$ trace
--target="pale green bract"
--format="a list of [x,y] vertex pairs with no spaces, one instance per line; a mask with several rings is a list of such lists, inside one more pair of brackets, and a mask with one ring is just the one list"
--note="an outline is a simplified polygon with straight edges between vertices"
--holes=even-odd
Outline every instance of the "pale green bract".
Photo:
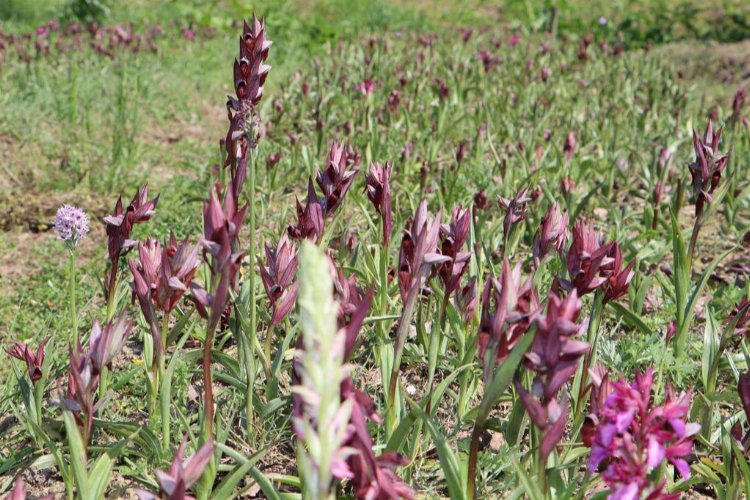
[[347,452],[342,447],[351,409],[351,404],[341,402],[340,388],[347,371],[343,361],[344,334],[337,329],[337,305],[333,297],[333,285],[328,259],[322,250],[309,241],[305,241],[300,252],[298,308],[303,347],[298,354],[300,381],[292,390],[302,401],[301,414],[294,415],[294,428],[297,435],[297,455],[302,478],[303,499],[335,498],[334,471],[343,467]]

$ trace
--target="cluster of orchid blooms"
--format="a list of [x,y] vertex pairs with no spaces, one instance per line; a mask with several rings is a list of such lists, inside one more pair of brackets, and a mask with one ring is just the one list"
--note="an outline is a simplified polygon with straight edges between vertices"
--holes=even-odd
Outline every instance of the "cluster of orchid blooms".
[[[119,53],[126,52],[136,53],[145,50],[154,53],[158,52],[158,41],[168,36],[163,26],[158,23],[145,27],[139,31],[132,25],[121,24],[102,26],[94,22],[83,24],[75,22],[62,25],[56,20],[50,20],[33,31],[19,34],[7,34],[0,30],[0,66],[1,68],[4,55],[11,56],[11,49],[18,60],[28,64],[34,59],[73,53],[89,48],[99,55],[112,59]],[[175,35],[188,42],[196,40],[196,31],[191,26],[175,28]],[[203,30],[201,36],[208,37],[213,34],[212,30]]]
[[[487,276],[480,295],[477,288],[482,276],[467,276],[474,253],[467,243],[476,211],[487,209],[487,195],[479,192],[471,209],[455,205],[446,224],[440,211],[433,218],[424,199],[402,233],[395,275],[405,310],[412,308],[439,283],[445,308],[453,297],[455,309],[472,325],[479,309],[476,349],[487,385],[495,368],[504,361],[527,333],[533,333],[533,344],[522,360],[530,385],[517,375],[514,387],[539,437],[538,454],[544,464],[565,435],[571,405],[566,388],[580,367],[591,380],[581,393],[590,392],[589,408],[582,431],[584,443],[591,448],[589,470],[599,473],[610,490],[610,498],[670,498],[663,475],[653,474],[666,460],[686,479],[691,474],[687,460],[700,425],[687,422],[691,395],[677,394],[668,386],[663,404],[653,402],[653,369],[637,375],[634,382],[613,381],[599,364],[590,367],[592,344],[581,339],[583,297],[595,293],[604,305],[624,296],[634,275],[634,262],[625,266],[622,249],[616,241],[607,242],[589,220],[577,219],[569,231],[569,215],[556,202],[546,211],[534,237],[528,277],[522,278],[522,262],[512,265],[508,254],[503,256],[500,276]],[[129,252],[136,255],[126,262],[132,276],[131,288],[152,337],[155,350],[152,385],[155,392],[169,345],[167,341],[170,313],[187,296],[206,323],[204,346],[204,421],[208,425],[207,441],[189,461],[183,461],[185,442],[179,447],[169,472],[156,472],[162,496],[171,499],[187,498],[187,490],[197,481],[213,454],[211,427],[214,409],[211,358],[214,334],[225,328],[232,309],[243,257],[239,240],[249,206],[241,201],[250,158],[259,138],[260,121],[256,110],[270,66],[265,64],[271,42],[266,39],[264,20],[254,19],[243,27],[239,58],[234,65],[235,97],[228,98],[229,126],[225,141],[230,182],[212,188],[203,210],[203,235],[198,245],[172,236],[163,244],[151,237],[139,242],[133,238],[133,228],[153,217],[159,198],[149,199],[147,187],[138,191],[126,208],[120,198],[105,220],[110,267],[104,281],[108,309],[106,325],[94,324],[85,350],[78,339],[70,347],[69,383],[62,402],[75,415],[87,444],[92,436],[100,377],[123,347],[134,329],[126,314],[114,315],[121,264]],[[332,142],[324,168],[318,170],[308,181],[306,203],[296,202],[296,223],[289,226],[276,245],[267,244],[259,273],[271,309],[269,329],[281,325],[295,307],[298,292],[296,239],[324,243],[327,223],[337,214],[360,169],[361,157],[354,147]],[[415,490],[400,479],[395,471],[409,460],[394,451],[376,455],[368,423],[382,424],[375,402],[347,375],[340,384],[340,400],[352,406],[333,475],[348,480],[357,499],[414,498]],[[351,362],[358,338],[373,299],[374,290],[363,291],[328,252],[344,361]],[[696,161],[689,165],[698,219],[719,185],[729,157],[718,151],[722,133],[709,124],[703,138],[693,133]],[[365,175],[365,191],[381,220],[383,248],[389,249],[393,230],[392,163],[373,163]],[[88,232],[88,220],[79,208],[63,206],[55,224],[59,237],[73,248]],[[526,218],[528,205],[535,197],[526,187],[510,199],[500,198],[506,246],[514,228]],[[568,275],[555,277],[545,300],[541,300],[532,275],[552,253],[560,256]],[[7,353],[26,362],[32,383],[41,380],[47,338],[35,350],[18,342]],[[399,380],[400,358],[411,313],[400,317],[396,360],[388,387],[390,405]],[[292,413],[295,419],[314,419],[314,399],[292,393]],[[750,419],[750,375],[740,376],[739,394]],[[570,132],[564,144],[564,157],[570,162],[576,151],[576,137]],[[498,62],[488,52],[477,54],[487,72]],[[372,94],[376,84],[368,79],[357,86],[357,93]],[[749,440],[738,423],[733,429],[733,436],[746,447]],[[209,275],[202,285],[194,278],[202,262]],[[23,485],[18,482],[10,498],[24,498]],[[300,384],[299,363],[294,360],[293,381]],[[445,81],[437,83],[440,96],[448,96]],[[298,439],[304,439],[303,429],[293,426]],[[140,492],[141,498],[157,498],[152,493]],[[587,44],[581,46],[581,58],[586,56]],[[748,325],[750,317],[737,324]]]

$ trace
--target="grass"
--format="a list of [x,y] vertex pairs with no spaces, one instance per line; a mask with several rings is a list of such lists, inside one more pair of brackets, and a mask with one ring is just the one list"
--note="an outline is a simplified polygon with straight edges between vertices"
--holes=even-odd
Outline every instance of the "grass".
[[[605,308],[595,353],[611,371],[631,378],[635,371],[658,365],[663,381],[703,394],[707,314],[721,323],[747,294],[748,177],[741,163],[750,151],[746,126],[727,126],[724,142],[733,151],[724,181],[730,188],[703,226],[690,286],[715,257],[732,250],[713,273],[695,309],[696,319],[688,334],[687,357],[676,356],[663,340],[678,304],[668,207],[677,207],[680,228],[689,231],[693,207],[679,205],[681,188],[690,191],[686,163],[693,160],[691,129],[701,130],[712,107],[719,106],[719,122],[726,122],[733,90],[699,78],[700,66],[684,78],[661,44],[687,39],[736,41],[748,36],[742,3],[723,2],[725,29],[717,29],[715,9],[696,12],[684,2],[600,4],[582,13],[578,2],[557,2],[557,19],[543,2],[476,3],[476,10],[459,2],[406,4],[335,0],[307,1],[255,2],[251,8],[267,16],[272,68],[259,111],[266,129],[259,146],[255,206],[257,248],[248,248],[247,229],[239,238],[247,255],[240,274],[243,284],[262,261],[261,245],[273,246],[295,218],[294,198],[304,200],[307,178],[324,159],[332,139],[349,142],[361,153],[364,172],[372,161],[393,161],[393,242],[385,264],[396,271],[401,232],[423,197],[446,223],[453,205],[471,206],[477,193],[484,190],[491,207],[475,216],[470,241],[476,243],[470,275],[479,279],[500,274],[503,256],[529,267],[534,234],[549,204],[559,201],[572,220],[591,216],[608,240],[618,240],[627,262],[636,261],[636,274],[620,309]],[[126,200],[144,183],[161,196],[155,217],[135,231],[135,237],[166,239],[171,232],[195,241],[202,230],[202,205],[212,184],[223,177],[219,144],[227,128],[224,95],[233,94],[230,63],[236,55],[237,20],[251,15],[243,2],[162,2],[139,0],[126,7],[113,4],[105,25],[132,23],[139,34],[160,22],[166,34],[155,39],[156,51],[116,48],[112,58],[97,54],[85,43],[60,55],[18,61],[12,51],[5,52],[0,72],[0,270],[0,348],[18,339],[35,343],[49,335],[50,401],[58,397],[69,361],[65,345],[70,326],[66,251],[49,229],[57,206],[71,201],[88,211],[95,228],[79,249],[78,296],[81,332],[103,317],[106,238],[101,222],[121,192]],[[445,497],[453,484],[445,463],[453,454],[465,473],[473,423],[487,383],[474,347],[478,316],[465,322],[452,304],[447,309],[440,343],[435,344],[442,289],[434,278],[434,294],[419,301],[403,355],[400,379],[415,402],[425,397],[429,369],[445,391],[430,414],[437,433],[400,396],[400,416],[387,415],[388,355],[402,305],[395,279],[376,298],[353,358],[355,384],[373,397],[387,425],[371,429],[378,452],[387,447],[398,421],[415,420],[397,449],[413,460],[398,473],[427,497]],[[130,273],[123,269],[120,307],[137,320],[136,332],[113,370],[106,419],[124,426],[98,424],[92,458],[121,438],[125,440],[113,473],[123,488],[155,488],[154,469],[165,470],[183,434],[199,434],[202,385],[198,365],[203,328],[189,301],[181,304],[173,322],[185,317],[185,343],[178,351],[173,343],[172,430],[164,445],[148,414],[147,325],[129,298]],[[279,368],[269,383],[259,357],[252,374],[246,373],[240,329],[219,335],[216,349],[227,354],[216,362],[219,441],[235,453],[222,451],[215,488],[252,457],[258,470],[281,492],[299,492],[289,420],[291,343],[301,330],[294,313],[276,331],[273,345]],[[338,264],[364,291],[373,283],[383,288],[379,218],[368,202],[361,172],[336,216],[328,220],[325,238]],[[489,448],[479,454],[477,493],[493,498],[521,491],[519,467],[536,482],[541,476],[524,445],[507,438],[517,393],[510,387],[487,417]],[[746,368],[741,348],[733,345],[720,358],[716,410],[702,423],[717,434],[705,439],[719,449],[722,413],[739,415],[735,375]],[[3,441],[0,492],[35,460],[50,470],[49,446],[30,443],[22,418]],[[34,7],[12,2],[0,8],[4,31],[20,34],[67,10],[55,2]],[[523,187],[537,189],[523,221],[506,237],[498,197],[511,198]],[[575,481],[586,460],[574,439],[557,456],[560,482]],[[7,362],[0,370],[7,382],[0,397],[1,414],[22,413],[21,386]],[[541,266],[533,281],[544,299],[554,276],[564,274],[564,260],[554,257]],[[696,492],[728,490],[730,481],[714,481],[694,463]],[[269,333],[270,309],[261,286],[256,289],[260,341]],[[247,473],[228,492],[257,491],[264,482]],[[476,55],[482,49],[503,59],[486,73]],[[45,403],[54,436],[62,436],[59,410]],[[354,87],[371,77],[376,91],[365,98]],[[564,143],[572,131],[577,143],[571,159],[565,158]],[[667,185],[660,207],[651,202],[658,181]],[[596,40],[580,58],[581,38],[590,30]],[[256,396],[249,415],[244,398],[248,379]],[[559,39],[539,33],[556,19]],[[480,25],[464,43],[458,26]],[[24,472],[36,495],[43,482]],[[666,165],[658,164],[662,147],[673,153]],[[564,178],[576,184],[568,195],[560,193]],[[266,167],[267,156],[281,152],[277,166]],[[621,56],[610,54],[617,42],[628,46]],[[593,299],[585,296],[583,317],[590,315]],[[519,435],[537,436],[524,420]],[[64,491],[57,473],[50,473],[57,492]],[[190,27],[197,35],[189,41],[179,29]],[[464,141],[469,148],[459,162],[456,153]],[[441,99],[438,78],[450,89]],[[691,422],[703,415],[696,402]],[[705,446],[700,456],[719,459]],[[511,35],[520,33],[521,43],[511,46]],[[599,15],[610,19],[608,26],[597,25]],[[202,282],[209,271],[204,265],[197,275]],[[136,435],[130,425],[149,429]]]

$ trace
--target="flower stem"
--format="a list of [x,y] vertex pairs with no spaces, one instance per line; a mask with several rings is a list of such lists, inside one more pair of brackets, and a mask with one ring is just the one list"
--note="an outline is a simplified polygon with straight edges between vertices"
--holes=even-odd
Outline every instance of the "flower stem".
[[[246,352],[252,357],[252,336],[257,335],[256,295],[254,257],[256,250],[256,183],[257,149],[253,155],[251,150],[247,150],[250,157],[248,164],[249,202],[248,206],[249,218],[249,252],[251,264],[248,276],[250,317],[250,326],[251,332],[246,337],[246,341],[250,347]],[[249,358],[245,360],[243,368],[245,373],[246,385],[245,403],[246,411],[246,431],[249,436],[252,429],[250,412],[252,412],[253,397],[254,367]],[[272,331],[269,327],[266,342],[266,360],[270,360],[271,340]]]
[[166,352],[169,330],[169,312],[165,312],[162,321],[161,335],[162,347],[161,352],[158,356],[158,378],[155,385],[155,390],[158,390],[159,396],[161,415],[162,443],[164,450],[169,449],[170,437],[170,419],[169,404],[170,394],[166,387],[159,389],[161,384],[165,379],[165,364]]
[[688,256],[688,265],[692,270],[692,266],[699,233],[701,225],[702,220],[702,216],[695,216],[695,220],[693,228],[689,245]]
[[72,328],[72,336],[71,341],[74,345],[78,345],[79,340],[78,329],[78,322],[76,302],[76,254],[74,250],[71,250],[69,256],[69,290],[70,308]]
[[42,403],[44,392],[44,387],[46,380],[46,376],[43,376],[41,379],[34,383],[34,399],[36,415],[36,422],[37,426],[42,427]]
[[594,300],[590,314],[589,322],[587,332],[587,342],[590,346],[589,350],[585,355],[581,369],[578,387],[578,397],[576,401],[576,414],[580,414],[585,406],[585,402],[584,398],[587,387],[588,371],[592,364],[596,359],[596,348],[600,323],[604,304],[604,295],[600,290],[596,290]]
[[475,422],[471,437],[470,451],[467,469],[467,487],[466,492],[468,500],[474,500],[476,493],[476,484],[477,464],[480,439],[484,430],[485,420],[484,416],[480,415]]
[[[388,401],[387,415],[391,424],[387,430],[388,434],[393,431],[398,423],[397,412],[395,405],[396,393],[400,370],[400,365],[404,347],[407,339],[409,328],[416,304],[426,272],[420,269],[415,280],[413,280],[399,323],[393,362],[388,390]],[[422,267],[428,269],[428,267],[423,266]]]
[[214,326],[210,320],[207,325],[204,344],[202,365],[203,371],[204,394],[203,437],[205,443],[213,438],[214,400],[212,382],[211,361],[215,324]]
[[429,348],[428,353],[429,359],[428,376],[426,413],[431,416],[432,408],[432,394],[439,347],[443,337],[443,324],[449,296],[445,295],[440,307],[437,321],[433,323],[434,331],[430,333]]
[[113,265],[110,271],[109,283],[109,287],[107,291],[107,306],[106,313],[107,321],[110,321],[114,316],[114,310],[116,291],[117,270],[117,266]]

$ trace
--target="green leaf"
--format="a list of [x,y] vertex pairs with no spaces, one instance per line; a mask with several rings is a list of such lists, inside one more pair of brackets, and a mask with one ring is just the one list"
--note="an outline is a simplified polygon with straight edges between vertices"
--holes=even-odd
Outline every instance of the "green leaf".
[[113,465],[113,461],[108,454],[105,453],[99,457],[89,475],[90,489],[94,499],[103,498],[107,488],[112,470]]
[[249,474],[258,484],[265,497],[274,500],[281,500],[279,493],[274,487],[272,481],[255,467],[258,460],[263,457],[263,453],[258,453],[249,458],[245,457],[239,453],[223,444],[217,444],[217,448],[226,453],[240,463],[230,474],[225,477],[213,492],[212,498],[232,498],[233,491],[242,479]]
[[733,247],[718,256],[707,266],[693,290],[689,300],[685,307],[684,316],[687,324],[686,331],[693,319],[693,314],[692,314],[695,303],[702,293],[710,278],[718,264],[727,257],[730,253],[734,251]]
[[[675,298],[677,306],[677,324],[680,329],[684,323],[685,303],[687,302],[688,284],[690,277],[690,271],[689,264],[687,260],[687,252],[683,236],[675,212],[670,212],[671,217],[673,249],[673,268],[672,277],[675,293]],[[677,335],[680,336],[682,332],[678,330]]]
[[536,481],[533,480],[527,473],[525,469],[518,461],[514,456],[512,461],[515,472],[518,479],[530,500],[544,500],[544,496],[539,487]]
[[640,317],[629,309],[614,301],[609,303],[617,314],[625,323],[641,332],[645,335],[651,335],[652,331],[651,330]]
[[734,439],[732,439],[732,449],[736,460],[741,472],[743,480],[744,485],[743,490],[746,495],[750,495],[750,468],[744,454]]
[[510,383],[517,368],[521,360],[533,341],[536,330],[530,330],[521,338],[508,356],[499,367],[496,367],[492,380],[485,389],[485,393],[480,406],[479,418],[486,417],[492,408],[503,394]]
[[704,328],[702,361],[701,366],[703,387],[709,397],[715,386],[715,380],[710,380],[712,368],[716,362],[717,358],[720,354],[719,349],[719,345],[718,326],[714,317],[708,307],[706,307],[706,323]]
[[417,418],[416,411],[412,410],[402,418],[397,427],[391,435],[386,446],[385,450],[398,452],[411,431]]
[[432,419],[412,400],[408,396],[404,396],[409,403],[413,408],[414,413],[423,421],[427,428],[437,449],[440,464],[446,479],[449,493],[451,498],[459,500],[467,498],[465,487],[465,482],[461,476],[459,463],[457,458],[445,439],[435,425]]
[[76,485],[78,496],[81,500],[88,500],[92,498],[88,479],[85,447],[73,414],[69,410],[64,410],[63,415],[67,438],[69,444],[71,465]]
[[94,419],[94,423],[97,428],[105,430],[121,438],[129,439],[138,445],[138,453],[158,463],[161,461],[162,453],[161,443],[153,431],[146,427],[134,423],[126,422],[115,422],[98,419]]
[[[431,403],[431,408],[436,408],[444,393],[447,389],[453,382],[456,378],[461,373],[468,368],[472,367],[475,363],[471,363],[459,367],[451,372],[441,383],[437,385],[432,394]],[[426,403],[426,401],[423,401],[422,404]]]

